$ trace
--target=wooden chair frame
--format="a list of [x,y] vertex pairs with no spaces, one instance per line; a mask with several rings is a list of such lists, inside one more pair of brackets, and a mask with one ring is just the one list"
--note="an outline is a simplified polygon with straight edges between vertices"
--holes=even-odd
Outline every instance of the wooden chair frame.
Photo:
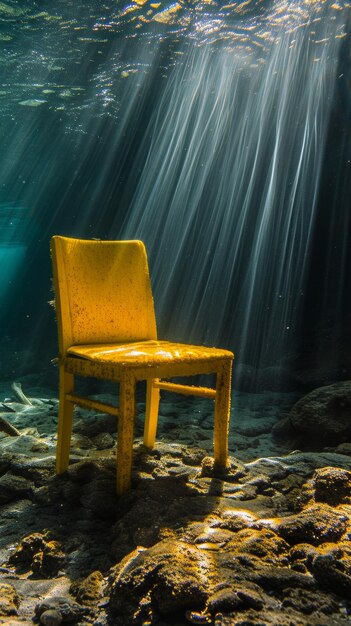
[[[152,449],[155,444],[159,403],[161,390],[215,399],[214,423],[214,460],[217,465],[226,466],[228,458],[228,437],[231,391],[232,351],[157,340],[153,303],[145,248],[142,242],[107,242],[116,245],[116,249],[131,244],[127,250],[136,255],[140,254],[144,265],[143,276],[145,283],[145,309],[149,314],[147,336],[126,342],[116,335],[96,345],[94,336],[91,342],[86,341],[89,331],[84,330],[83,342],[77,341],[77,332],[72,330],[72,313],[74,309],[67,285],[68,265],[70,261],[68,253],[81,245],[91,252],[91,244],[97,249],[106,242],[80,240],[56,236],[51,239],[51,245],[59,340],[59,417],[56,460],[56,472],[61,473],[68,468],[72,427],[73,410],[75,405],[85,408],[108,413],[118,418],[117,446],[117,469],[116,486],[117,494],[121,495],[130,489],[136,405],[135,400],[135,389],[137,381],[146,380],[147,384],[144,438],[145,447]],[[119,382],[119,408],[74,393],[75,375]],[[216,389],[175,383],[163,379],[211,373],[216,375]]]

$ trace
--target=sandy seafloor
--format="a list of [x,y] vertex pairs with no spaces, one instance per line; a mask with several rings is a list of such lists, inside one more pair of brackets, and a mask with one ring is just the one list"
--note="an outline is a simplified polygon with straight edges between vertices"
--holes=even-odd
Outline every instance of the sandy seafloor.
[[[198,472],[193,481],[202,495],[206,495],[206,471],[198,480],[202,457],[213,453],[213,401],[163,394],[160,405],[156,449],[160,452],[147,460],[140,454],[143,428],[144,406],[142,389],[138,391],[134,469],[138,472],[138,462],[141,458],[141,467],[131,495],[125,498],[120,512],[111,489],[109,504],[103,503],[99,522],[99,504],[93,507],[94,492],[87,495],[91,466],[84,478],[81,493],[77,490],[63,505],[52,497],[56,490],[46,486],[54,481],[54,464],[58,403],[56,391],[22,384],[22,389],[33,405],[22,404],[12,390],[10,382],[0,385],[0,414],[22,433],[13,437],[0,431],[0,463],[3,471],[0,480],[0,586],[12,585],[18,594],[17,605],[12,615],[2,615],[0,601],[0,623],[12,625],[38,622],[34,609],[45,598],[55,596],[72,598],[70,591],[71,580],[84,578],[92,571],[101,571],[106,583],[111,562],[117,563],[139,546],[146,550],[165,537],[160,530],[164,519],[150,516],[145,500],[145,519],[143,515],[143,479],[149,499],[152,479],[160,480],[166,475],[177,481],[193,470]],[[301,394],[272,392],[260,393],[233,392],[228,450],[235,470],[242,466],[251,473],[250,485],[267,480],[263,492],[251,493],[247,482],[247,492],[238,496],[238,502],[234,502],[235,480],[228,477],[226,503],[232,498],[234,509],[239,504],[259,518],[291,515],[283,495],[293,488],[287,482],[296,465],[297,486],[301,485],[303,473],[308,481],[316,468],[335,466],[351,470],[351,459],[348,455],[328,454],[328,449],[306,455],[277,443],[271,433],[273,425],[288,413]],[[115,418],[77,408],[75,412],[71,454],[72,468],[87,460],[106,462],[110,468],[116,449]],[[45,575],[45,569],[33,572],[33,566],[16,567],[11,560],[22,539],[38,532],[62,540],[62,536],[74,536],[76,519],[80,535],[85,532],[89,539],[84,540],[84,556],[80,554],[79,541],[72,540],[69,557],[70,567],[54,568]],[[201,621],[202,613],[182,610],[183,619],[177,610],[158,621],[133,621],[127,609],[125,620],[117,607],[117,617],[108,618],[108,597],[101,591],[100,603],[96,600],[93,617],[75,617],[72,621],[102,626],[106,623],[129,626],[140,623],[181,626],[186,623],[241,624],[237,621]],[[309,618],[289,622],[291,626],[302,624],[340,624],[351,624],[345,602],[340,599],[337,617],[315,622]],[[130,510],[138,506],[139,524],[134,540],[126,539]],[[190,511],[188,520],[180,516],[177,538],[189,540],[184,529],[200,522]],[[110,540],[110,527],[114,528],[113,556],[110,563],[107,557],[109,546],[104,545],[101,536],[94,542],[94,532],[106,532],[107,544]],[[87,513],[83,521],[66,510],[80,497]],[[164,496],[174,508],[178,494],[178,486],[171,486]],[[22,486],[1,483],[3,476],[19,477],[29,483]],[[247,624],[284,624],[288,622],[267,619],[260,622],[248,619]],[[115,401],[111,394],[96,394],[99,399]],[[208,490],[209,502],[216,494],[212,483]],[[59,513],[62,505],[64,530],[57,519]],[[224,511],[217,505],[218,520]],[[58,622],[48,620],[51,626],[58,626]],[[284,481],[284,489],[277,486],[280,481]],[[159,528],[157,532],[150,528],[153,524]],[[291,466],[283,460],[289,456]],[[163,455],[167,462],[161,466]],[[198,540],[190,536],[190,543]],[[41,471],[45,478],[38,478]]]
[[[271,435],[272,426],[287,414],[295,402],[301,397],[302,393],[266,391],[259,393],[237,392],[232,393],[229,439],[229,453],[244,462],[251,461],[257,458],[278,455],[289,451],[288,446],[284,447],[281,442],[277,443]],[[157,440],[169,443],[198,446],[213,454],[213,402],[209,400],[176,395],[163,392],[160,403],[157,436]],[[0,406],[0,413],[20,430],[26,429],[27,436],[39,436],[41,440],[53,454],[56,436],[58,403],[57,391],[47,388],[22,385],[23,392],[34,403],[33,407],[23,405],[12,391],[10,383],[0,383],[0,403],[9,404],[13,410]],[[142,437],[145,404],[142,400],[144,390],[140,387],[137,391],[137,412],[135,438]],[[82,433],[82,420],[88,423],[99,418],[99,414],[76,408],[73,428],[73,432],[78,429]],[[94,398],[117,404],[117,398],[111,392],[92,394]],[[108,431],[113,433],[115,426],[115,418],[108,417]],[[18,444],[9,442],[10,449],[16,449]],[[101,420],[102,428],[106,421],[106,416]],[[0,438],[4,436],[0,431]]]

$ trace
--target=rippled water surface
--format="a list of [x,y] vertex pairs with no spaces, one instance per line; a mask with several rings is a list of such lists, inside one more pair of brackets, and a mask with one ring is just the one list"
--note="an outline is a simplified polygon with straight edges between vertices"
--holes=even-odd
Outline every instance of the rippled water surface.
[[213,53],[225,49],[240,62],[241,71],[250,71],[265,63],[272,46],[287,38],[286,43],[291,49],[298,46],[299,33],[303,30],[314,50],[315,62],[319,63],[321,54],[332,38],[342,39],[346,36],[344,15],[350,4],[323,1],[273,2],[262,0],[227,3],[210,1],[202,2],[155,2],[136,0],[129,3],[117,2],[91,2],[87,3],[59,0],[53,2],[0,2],[1,80],[1,95],[3,111],[11,115],[13,105],[33,107],[46,106],[56,110],[80,111],[91,105],[99,111],[118,116],[121,92],[126,89],[127,77],[142,81],[145,74],[153,70],[156,59],[162,68],[165,77],[174,65],[181,63],[190,47],[212,46]]

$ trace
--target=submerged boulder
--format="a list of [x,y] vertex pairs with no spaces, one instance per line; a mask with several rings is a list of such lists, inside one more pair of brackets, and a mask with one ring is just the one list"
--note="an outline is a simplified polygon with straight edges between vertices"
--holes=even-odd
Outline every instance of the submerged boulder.
[[320,504],[318,503],[311,506],[297,514],[284,518],[277,524],[276,531],[286,541],[292,545],[305,542],[314,545],[318,545],[324,542],[336,541],[341,538],[347,529],[348,517],[344,512],[335,509],[326,504]]
[[3,582],[0,582],[0,622],[2,622],[1,618],[17,615],[18,611],[17,610],[19,606],[20,602],[20,598],[15,588],[11,584]]
[[327,467],[316,470],[312,480],[314,488],[314,497],[316,501],[325,502],[331,505],[347,504],[351,503],[351,472],[344,469],[333,467]]
[[316,448],[321,445],[328,446],[334,446],[351,440],[351,381],[344,381],[316,389],[300,399],[292,408],[289,414],[277,423],[273,429],[273,435],[279,439],[287,438],[303,448]]
[[89,614],[90,610],[87,608],[82,606],[67,596],[49,596],[38,602],[38,603],[35,607],[35,615],[43,626],[59,626],[63,622],[78,622],[83,617]]
[[206,563],[202,563],[201,552],[196,547],[181,541],[165,540],[148,549],[138,548],[124,559],[120,563],[113,571],[110,601],[112,610],[116,618],[120,617],[123,623],[139,623],[137,613],[142,613],[146,617],[153,609],[163,616],[177,611],[200,607],[204,604],[207,596],[208,578]]
[[56,541],[49,538],[48,533],[34,533],[26,537],[25,536],[9,559],[9,564],[14,566],[20,572],[28,572],[31,570],[34,576],[39,577],[55,577],[65,561],[65,556],[61,550],[61,545]]
[[92,606],[103,597],[103,574],[99,571],[94,571],[82,580],[78,580],[73,582],[70,587],[70,592],[81,605],[88,606]]

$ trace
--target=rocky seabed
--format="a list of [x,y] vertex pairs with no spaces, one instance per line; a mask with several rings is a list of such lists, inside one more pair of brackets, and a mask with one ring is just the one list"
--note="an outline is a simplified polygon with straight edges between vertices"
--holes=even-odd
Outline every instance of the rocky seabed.
[[[57,626],[61,623],[102,626],[185,626],[192,623],[219,626],[351,626],[351,459],[347,442],[317,451],[281,450],[281,454],[270,434],[274,425],[273,413],[265,412],[260,398],[256,398],[256,410],[233,425],[230,436],[230,466],[221,472],[214,467],[211,455],[213,425],[209,404],[162,403],[157,447],[150,453],[141,444],[143,405],[139,403],[134,454],[132,491],[120,498],[115,497],[115,425],[112,417],[76,411],[70,468],[62,476],[54,476],[54,464],[57,399],[36,396],[21,400],[17,392],[14,397],[5,398],[1,404],[0,465],[0,623]],[[235,404],[239,414],[244,415],[245,399],[242,395]]]

